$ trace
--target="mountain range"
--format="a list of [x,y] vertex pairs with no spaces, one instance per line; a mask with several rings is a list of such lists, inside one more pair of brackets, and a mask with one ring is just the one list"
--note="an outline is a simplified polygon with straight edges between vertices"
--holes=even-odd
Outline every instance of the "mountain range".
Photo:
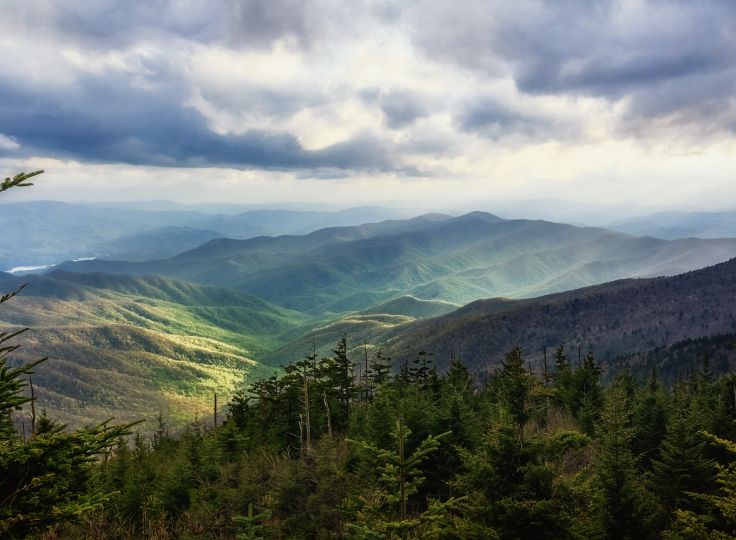
[[727,238],[736,237],[736,212],[662,212],[613,222],[605,226],[607,228],[639,236],[649,236],[669,240],[680,238]]
[[[436,214],[357,225],[322,228],[310,233],[237,239],[219,237],[218,229],[192,229],[182,223],[150,229],[103,242],[128,255],[126,261],[98,259],[63,263],[43,275],[17,276],[0,273],[0,291],[12,290],[27,280],[29,287],[0,310],[1,326],[14,329],[29,325],[18,360],[50,356],[33,378],[42,403],[62,419],[76,425],[113,415],[128,419],[163,411],[169,418],[183,420],[210,408],[213,392],[227,397],[234,388],[304,356],[315,348],[327,355],[338,339],[347,334],[353,356],[381,347],[397,364],[408,361],[421,350],[434,352],[441,368],[452,351],[477,371],[492,370],[514,344],[523,344],[532,369],[542,369],[545,350],[564,344],[572,353],[594,351],[610,374],[626,362],[639,367],[661,363],[669,351],[695,339],[688,350],[715,350],[709,338],[736,332],[730,299],[736,292],[736,261],[724,262],[736,256],[736,239],[660,239],[538,220],[504,219],[488,213],[474,212],[458,217]],[[189,237],[205,243],[169,257],[167,253],[185,248]]]
[[328,316],[367,309],[373,305],[408,295],[421,299],[464,304],[480,298],[499,297],[523,298],[572,289],[622,278],[673,275],[723,261],[736,255],[736,239],[686,239],[666,241],[649,237],[636,237],[599,228],[584,228],[538,220],[505,220],[491,214],[475,212],[455,218],[439,214],[430,214],[407,220],[397,220],[359,226],[323,229],[303,236],[260,237],[247,240],[218,239],[171,258],[143,262],[83,261],[61,265],[65,270],[140,275],[158,274],[199,283],[233,288],[258,296],[276,304],[315,316]]

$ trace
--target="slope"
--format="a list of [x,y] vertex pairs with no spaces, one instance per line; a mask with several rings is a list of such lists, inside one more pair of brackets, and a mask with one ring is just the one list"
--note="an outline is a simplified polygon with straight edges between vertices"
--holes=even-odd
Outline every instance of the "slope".
[[732,301],[736,294],[736,258],[724,263],[673,277],[627,280],[532,299],[512,301],[480,300],[449,314],[392,328],[377,339],[376,344],[381,345],[400,363],[421,350],[437,352],[440,363],[446,362],[451,349],[475,369],[486,369],[498,365],[508,350],[516,344],[522,344],[532,365],[541,370],[544,351],[564,344],[574,353],[592,350],[610,371],[620,368],[620,357],[671,346],[676,343],[736,331],[736,313]]
[[11,291],[23,281],[30,283],[24,291],[0,310],[0,324],[4,330],[30,326],[32,331],[23,335],[17,361],[46,355],[51,359],[38,369],[34,378],[41,406],[53,410],[56,416],[75,425],[112,416],[128,419],[154,415],[161,409],[172,420],[191,419],[194,413],[210,410],[212,393],[216,391],[225,397],[247,378],[270,373],[272,368],[258,362],[258,358],[281,342],[280,336],[305,321],[304,317],[242,293],[157,277],[148,278],[97,274],[74,274],[57,271],[45,276],[33,276],[23,279],[0,273],[0,291]]

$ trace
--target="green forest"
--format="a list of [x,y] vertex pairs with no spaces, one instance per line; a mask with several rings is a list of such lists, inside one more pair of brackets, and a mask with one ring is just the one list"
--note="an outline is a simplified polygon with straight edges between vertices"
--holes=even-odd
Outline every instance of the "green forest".
[[600,369],[592,355],[572,363],[561,347],[555,352],[550,370],[540,377],[528,371],[521,348],[510,350],[502,367],[484,381],[478,381],[457,358],[441,376],[433,366],[431,355],[424,352],[392,374],[389,360],[376,353],[358,375],[341,339],[331,357],[319,359],[313,354],[236,393],[224,419],[197,419],[180,433],[170,435],[162,418],[153,436],[127,438],[136,427],[102,425],[70,433],[41,413],[30,439],[22,440],[9,423],[7,412],[29,400],[21,396],[24,377],[33,366],[8,370],[3,359],[1,405],[6,413],[2,433],[0,531],[7,538],[262,538],[732,538],[736,531],[736,374],[714,378],[706,363],[666,389],[653,371],[646,381],[637,381],[625,370],[604,389]]

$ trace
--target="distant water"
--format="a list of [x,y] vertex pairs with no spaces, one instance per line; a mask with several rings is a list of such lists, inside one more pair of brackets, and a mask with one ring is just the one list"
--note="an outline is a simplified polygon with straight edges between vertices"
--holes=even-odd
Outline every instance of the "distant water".
[[[56,264],[46,264],[48,265],[32,266],[18,266],[5,271],[12,274],[33,272],[37,271],[42,270],[56,266]],[[76,262],[94,260],[97,258],[95,257],[82,257],[71,260],[72,262]]]
[[39,266],[18,266],[13,268],[5,271],[12,274],[24,272],[31,272],[48,268],[55,266],[56,265],[43,265]]

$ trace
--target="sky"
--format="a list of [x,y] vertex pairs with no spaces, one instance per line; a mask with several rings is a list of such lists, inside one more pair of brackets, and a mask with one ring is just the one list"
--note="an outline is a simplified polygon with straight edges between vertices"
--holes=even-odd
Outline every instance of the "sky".
[[34,188],[9,193],[6,200],[45,199],[80,201],[165,199],[183,202],[304,203],[337,205],[382,204],[440,209],[502,206],[532,199],[537,206],[564,200],[586,208],[736,210],[736,2],[709,0],[513,0],[332,1],[328,0],[151,0],[144,2],[101,0],[0,0],[0,173],[3,177],[21,170],[45,169]]

